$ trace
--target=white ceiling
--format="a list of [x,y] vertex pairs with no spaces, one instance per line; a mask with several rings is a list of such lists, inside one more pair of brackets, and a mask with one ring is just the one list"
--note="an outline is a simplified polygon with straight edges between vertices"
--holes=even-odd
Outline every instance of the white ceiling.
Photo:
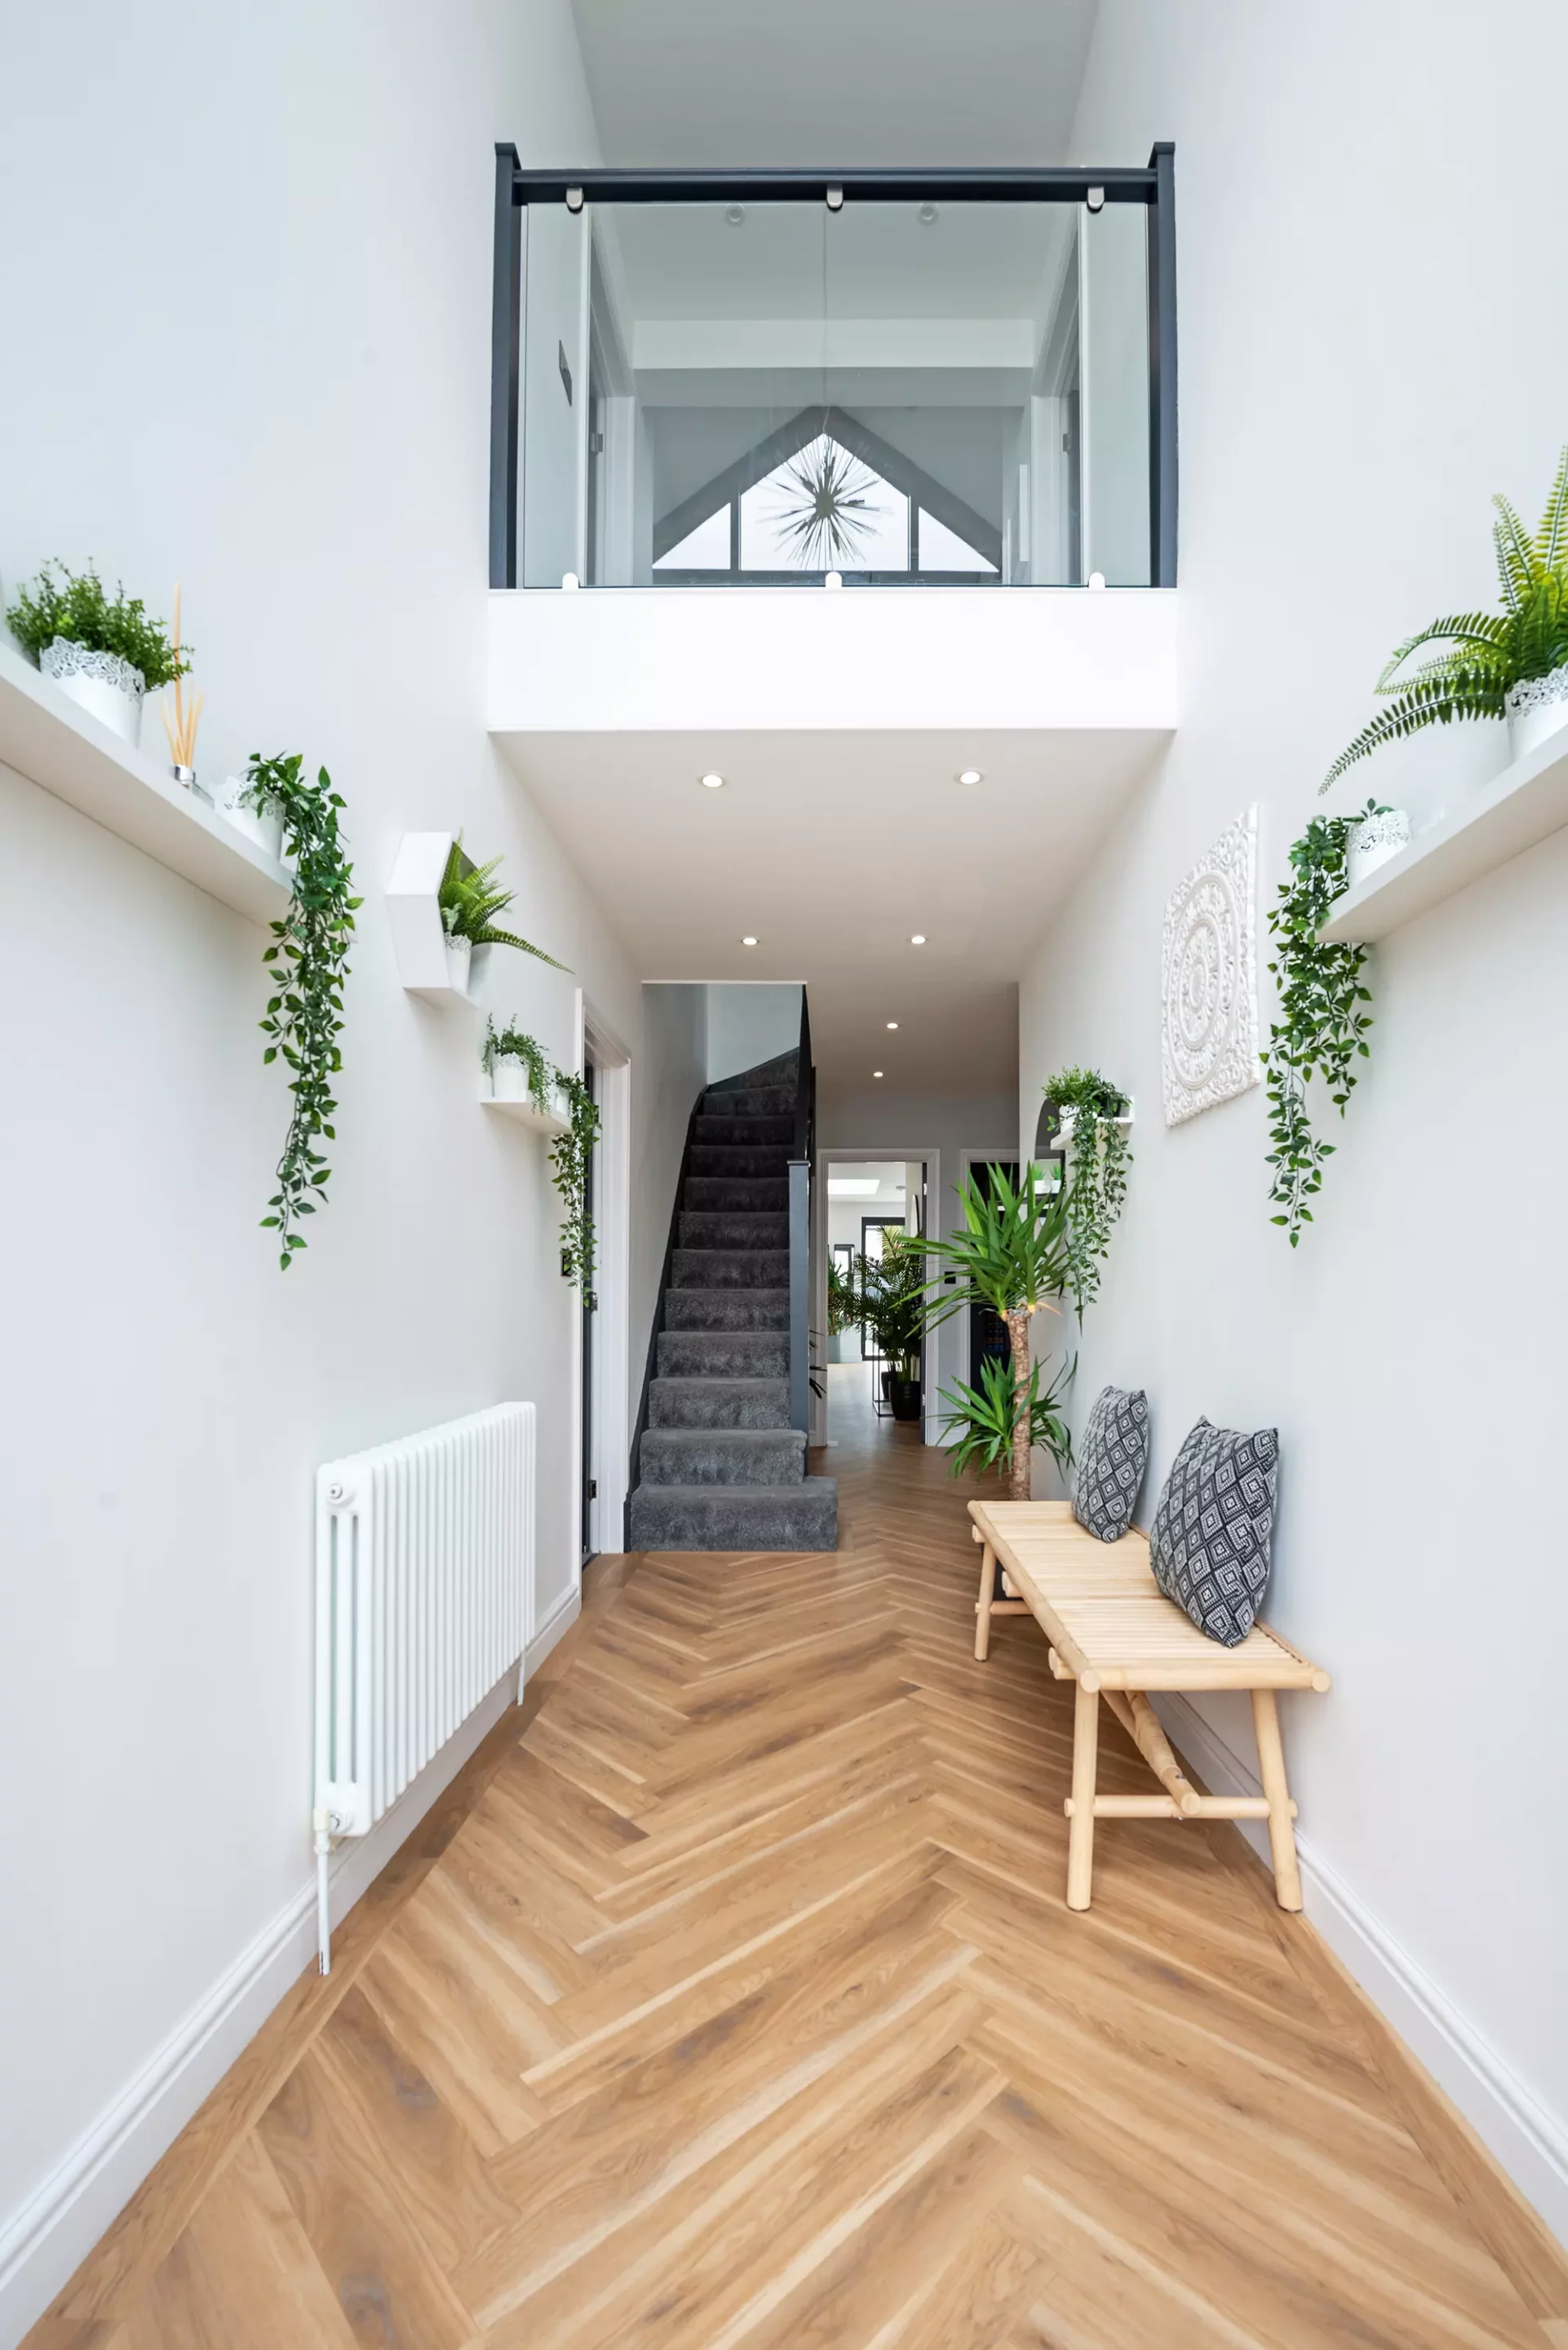
[[576,0],[577,24],[605,162],[657,166],[1047,163],[1064,156],[1095,16],[1094,0]]
[[[870,1087],[878,1067],[890,1091],[965,1095],[1008,1090],[1017,1081],[1016,983],[1045,929],[1137,779],[1147,771],[1168,738],[1155,733],[1110,730],[1093,733],[942,733],[500,735],[498,742],[649,982],[805,981],[820,1081],[838,1090]],[[955,774],[971,764],[984,771],[980,786],[960,787]],[[705,791],[696,778],[711,769],[727,776],[723,790]]]

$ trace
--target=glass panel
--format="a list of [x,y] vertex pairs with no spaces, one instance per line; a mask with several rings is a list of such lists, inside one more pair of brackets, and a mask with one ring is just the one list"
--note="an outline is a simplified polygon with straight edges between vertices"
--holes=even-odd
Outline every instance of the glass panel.
[[855,203],[836,213],[815,203],[531,207],[526,228],[523,584],[556,587],[567,570],[593,585],[675,581],[815,583],[833,569],[854,584],[1078,585],[1097,570],[1110,585],[1147,584],[1149,567],[1146,214],[1142,205],[1108,205],[1097,216],[1064,204]]

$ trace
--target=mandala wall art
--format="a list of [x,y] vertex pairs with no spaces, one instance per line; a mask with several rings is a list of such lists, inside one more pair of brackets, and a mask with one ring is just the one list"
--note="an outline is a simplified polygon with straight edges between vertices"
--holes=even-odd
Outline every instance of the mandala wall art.
[[1171,1127],[1261,1083],[1256,984],[1255,909],[1256,807],[1238,818],[1198,863],[1168,901],[1164,925],[1162,968],[1162,1074],[1165,1121]]

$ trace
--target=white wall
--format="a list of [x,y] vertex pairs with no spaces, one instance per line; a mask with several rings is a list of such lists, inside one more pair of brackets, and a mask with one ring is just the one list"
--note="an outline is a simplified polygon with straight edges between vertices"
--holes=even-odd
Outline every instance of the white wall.
[[800,984],[724,983],[707,986],[707,1070],[710,1084],[742,1073],[799,1047],[802,991]]
[[[0,191],[17,234],[5,260],[6,365],[0,372],[0,569],[8,593],[48,556],[97,562],[165,613],[178,577],[207,702],[198,766],[233,772],[251,750],[300,749],[332,770],[365,898],[353,962],[330,1202],[286,1280],[258,1224],[286,1124],[285,1085],[261,1064],[264,933],[23,780],[0,770],[0,964],[7,1012],[3,1199],[9,1243],[4,1430],[5,1631],[0,1642],[0,2341],[19,2334],[308,1955],[311,1477],[320,1460],[514,1395],[539,1406],[541,1615],[575,1585],[574,1295],[558,1278],[556,1204],[539,1139],[479,1109],[476,1028],[402,993],[379,894],[402,829],[462,824],[476,853],[504,852],[519,929],[562,957],[633,1055],[633,1163],[669,1159],[659,1091],[701,1082],[696,1018],[647,1028],[634,973],[483,732],[493,141],[511,136],[535,162],[593,151],[593,131],[566,0],[467,0],[449,8],[153,0],[132,16],[96,0],[67,15],[12,12],[5,30]],[[645,1277],[628,1354],[639,1389],[649,1309]]]
[[[1307,12],[1104,0],[1074,148],[1078,156],[1142,158],[1156,136],[1177,141],[1181,359],[1181,729],[1158,778],[1138,795],[1022,988],[1020,1133],[1031,1144],[1043,1078],[1064,1060],[1095,1063],[1137,1097],[1130,1201],[1082,1354],[1079,1413],[1106,1378],[1149,1389],[1155,1452],[1140,1517],[1193,1418],[1281,1429],[1281,1510],[1271,1616],[1336,1677],[1327,1699],[1293,1701],[1287,1725],[1313,1914],[1559,2230],[1568,2234],[1568,2012],[1563,2002],[1563,1773],[1555,1662],[1568,1638],[1560,1482],[1567,1268],[1557,1171],[1568,1145],[1561,1063],[1568,988],[1562,946],[1568,835],[1559,836],[1387,941],[1375,954],[1373,1052],[1298,1253],[1268,1222],[1265,1099],[1259,1089],[1168,1133],[1158,1107],[1161,910],[1186,869],[1242,807],[1260,804],[1260,895],[1271,900],[1329,760],[1373,709],[1371,688],[1389,648],[1428,617],[1492,602],[1489,494],[1505,488],[1533,520],[1567,427],[1568,309],[1542,292],[1558,281],[1557,97],[1568,62],[1568,17],[1543,0],[1507,0],[1476,49],[1474,15],[1446,0],[1413,20],[1391,0],[1333,0]],[[1376,792],[1423,812],[1503,763],[1501,729],[1426,736],[1353,775],[1326,805],[1343,812]],[[1207,1721],[1251,1764],[1246,1722],[1206,1707]]]

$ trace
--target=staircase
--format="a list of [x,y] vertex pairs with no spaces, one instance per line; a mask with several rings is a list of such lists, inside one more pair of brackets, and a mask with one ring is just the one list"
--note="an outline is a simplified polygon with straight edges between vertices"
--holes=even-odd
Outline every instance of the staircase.
[[795,1126],[800,1057],[794,1052],[711,1087],[701,1098],[691,1122],[643,1430],[628,1515],[628,1550],[832,1551],[837,1541],[837,1484],[805,1473],[805,1432],[790,1425],[788,1167]]

